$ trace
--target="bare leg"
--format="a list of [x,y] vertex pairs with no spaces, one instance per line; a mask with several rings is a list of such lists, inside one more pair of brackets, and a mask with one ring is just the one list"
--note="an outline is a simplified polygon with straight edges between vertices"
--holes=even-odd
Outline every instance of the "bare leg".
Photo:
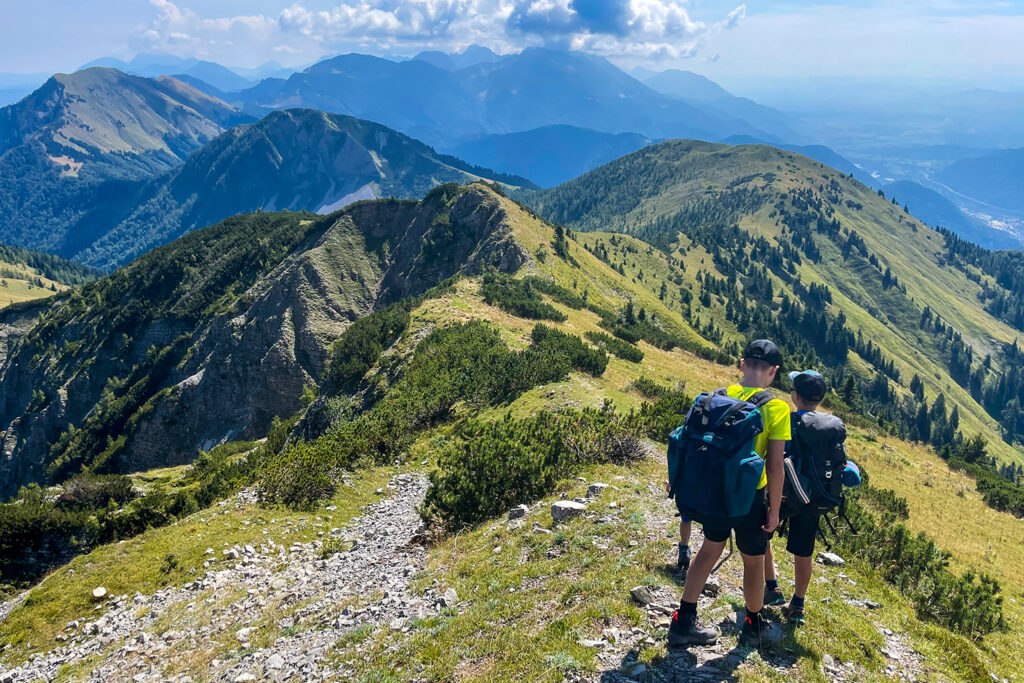
[[[705,540],[699,551],[691,563],[682,599],[686,602],[696,603],[715,564],[720,557],[727,542],[714,542]],[[763,595],[758,597],[763,600]]]
[[762,555],[752,556],[741,553],[744,566],[743,579],[743,591],[747,612],[759,612],[763,606],[765,584],[764,580],[766,556]]
[[692,521],[686,520],[681,520],[679,526],[680,542],[685,545],[689,545],[692,531]]
[[773,552],[772,549],[771,541],[769,540],[764,558],[764,578],[766,581],[776,579],[776,570]]
[[795,579],[794,596],[804,598],[812,575],[813,563],[811,557],[794,556],[795,574]]

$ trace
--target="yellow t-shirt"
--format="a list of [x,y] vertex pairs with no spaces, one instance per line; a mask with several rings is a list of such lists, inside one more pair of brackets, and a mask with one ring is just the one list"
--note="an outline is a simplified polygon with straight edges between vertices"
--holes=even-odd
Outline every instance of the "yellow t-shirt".
[[[791,441],[790,408],[787,403],[779,399],[773,399],[761,407],[761,411],[764,422],[764,430],[755,438],[754,445],[755,452],[764,459],[767,452],[767,444],[769,440],[776,440]],[[755,394],[765,389],[754,387],[743,387],[739,385],[732,385],[727,388],[728,396],[742,400],[747,400]],[[764,488],[767,484],[766,469],[762,474],[758,489]]]

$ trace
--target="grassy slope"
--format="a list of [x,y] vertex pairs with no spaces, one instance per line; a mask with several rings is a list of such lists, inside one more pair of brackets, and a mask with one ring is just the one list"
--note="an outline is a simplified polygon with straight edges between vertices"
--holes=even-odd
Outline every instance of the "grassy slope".
[[54,285],[58,292],[68,289],[67,285],[60,284],[46,278],[41,278],[46,288],[40,288],[29,282],[39,276],[38,272],[21,264],[16,264],[0,261],[0,269],[11,269],[24,274],[24,278],[15,278],[9,277],[3,278],[6,284],[0,286],[0,308],[16,303],[48,297],[56,293],[48,288]]
[[[965,337],[979,359],[996,350],[994,342],[1011,342],[1019,333],[985,312],[976,297],[982,288],[959,271],[939,264],[943,248],[943,237],[863,184],[806,157],[765,146],[730,146],[688,141],[674,141],[649,147],[630,156],[644,154],[654,157],[645,168],[659,173],[659,185],[627,212],[602,219],[591,213],[579,226],[589,230],[625,230],[676,213],[681,205],[706,193],[726,189],[737,179],[752,178],[739,187],[760,187],[782,195],[810,187],[817,192],[820,185],[834,179],[842,190],[839,202],[828,202],[843,226],[856,230],[868,247],[905,285],[912,307],[887,304],[876,270],[863,271],[846,262],[830,240],[815,236],[822,253],[822,263],[813,264],[806,261],[797,269],[802,282],[828,284],[834,296],[833,309],[845,312],[850,326],[881,347],[898,365],[905,385],[916,372],[924,381],[929,402],[941,391],[960,406],[964,434],[981,433],[990,441],[990,450],[1002,459],[1024,461],[1023,453],[1001,442],[995,420],[950,378],[944,363],[917,328],[919,310],[929,306]],[[781,228],[771,216],[771,205],[740,219],[741,227],[770,239],[781,236]],[[698,269],[721,276],[705,253],[690,251],[685,258],[684,282],[694,284]],[[866,304],[894,312],[893,320],[878,319],[865,309]],[[719,327],[729,330],[731,326],[724,320],[724,308],[713,306],[713,315]],[[627,263],[627,277],[635,277],[640,268],[632,268],[632,257]],[[788,287],[775,277],[775,292],[788,291]],[[589,183],[587,175],[564,186],[569,192],[573,183]],[[863,205],[861,210],[846,205],[847,200]],[[770,182],[755,174],[774,173]],[[589,241],[596,237],[584,234],[579,239]]]
[[[664,466],[652,460],[633,468],[597,467],[585,473],[588,481],[601,480],[619,487],[593,508],[612,517],[605,525],[578,519],[553,536],[527,532],[534,521],[549,527],[548,500],[534,508],[519,532],[496,520],[441,543],[432,550],[429,571],[417,579],[424,588],[436,577],[470,603],[466,611],[416,623],[410,634],[362,631],[336,646],[338,660],[351,660],[373,680],[391,680],[395,666],[422,671],[425,677],[507,680],[511,672],[522,678],[558,680],[571,667],[593,672],[609,666],[576,640],[600,635],[604,626],[642,627],[654,640],[635,654],[656,665],[665,654],[661,627],[643,617],[628,598],[628,588],[643,582],[680,590],[663,571],[673,551],[675,520],[659,488]],[[990,671],[1012,678],[1024,677],[1024,665],[1012,654],[1024,648],[1024,573],[1024,552],[1018,544],[1024,522],[987,508],[966,478],[952,473],[927,449],[852,428],[850,455],[867,468],[876,484],[892,488],[911,502],[911,528],[926,531],[954,555],[955,569],[976,568],[996,575],[1003,582],[1010,633],[992,635],[977,645],[917,620],[911,607],[866,567],[853,563],[842,580],[835,570],[818,570],[829,581],[811,584],[810,623],[786,643],[801,659],[783,675],[755,655],[747,656],[736,673],[746,680],[822,679],[819,665],[825,653],[854,666],[858,680],[885,680],[887,660],[878,653],[884,642],[877,625],[902,633],[926,661],[925,678],[939,680],[980,680]],[[66,621],[89,611],[88,590],[103,582],[115,595],[188,581],[187,569],[201,564],[205,547],[247,542],[269,518],[284,523],[300,514],[228,507],[228,526],[207,511],[127,543],[98,549],[72,563],[74,577],[64,568],[49,576],[0,628],[0,640],[15,643],[2,661],[9,663],[36,649],[49,647]],[[734,380],[736,372],[679,350],[664,352],[641,343],[646,356],[640,365],[613,358],[601,379],[573,373],[566,381],[532,389],[510,405],[490,410],[490,417],[569,405],[597,405],[607,397],[625,409],[644,400],[627,385],[641,374],[666,384],[683,380],[692,391]],[[634,281],[633,270],[624,279],[573,242],[570,250],[581,266],[577,271],[552,255],[532,268],[582,292],[586,288],[595,302],[617,309],[626,290],[647,308],[670,320],[675,302],[660,303],[649,275],[668,266],[658,252],[634,254],[649,282]],[[511,345],[525,345],[533,324],[482,303],[475,280],[466,279],[445,297],[428,300],[414,311],[411,327],[392,353],[406,353],[428,328],[474,317],[491,321]],[[552,238],[549,229],[509,203],[510,217],[517,235],[532,251]],[[336,525],[348,518],[387,474],[377,471],[362,475],[356,489],[339,497]],[[738,605],[739,563],[733,558],[722,568],[725,591],[710,608],[717,620]],[[553,304],[569,316],[559,328],[578,334],[599,329],[597,315]],[[868,612],[844,603],[848,597],[883,602],[882,610]],[[166,578],[160,570],[168,553],[178,554],[180,568]],[[559,487],[571,497],[582,494],[586,485],[573,479]],[[412,459],[417,462],[429,454],[429,439],[422,439]],[[786,587],[792,571],[784,560],[780,568]],[[164,481],[175,473],[157,472],[146,477]],[[682,332],[696,334],[676,318]]]

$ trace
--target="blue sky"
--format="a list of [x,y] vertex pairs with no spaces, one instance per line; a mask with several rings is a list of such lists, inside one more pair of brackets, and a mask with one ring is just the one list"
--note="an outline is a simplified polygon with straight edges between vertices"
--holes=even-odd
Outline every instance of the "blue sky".
[[984,87],[1024,88],[1024,2],[872,0],[856,3],[717,0],[315,0],[304,2],[265,0],[0,0],[0,72],[66,72],[102,55],[128,59],[138,52],[157,52],[211,59],[228,65],[249,66],[272,60],[288,65],[307,64],[329,54],[352,51],[408,56],[424,49],[458,50],[474,42],[503,53],[531,45],[561,46],[605,55],[622,65],[691,69],[734,87],[846,77],[951,83]]

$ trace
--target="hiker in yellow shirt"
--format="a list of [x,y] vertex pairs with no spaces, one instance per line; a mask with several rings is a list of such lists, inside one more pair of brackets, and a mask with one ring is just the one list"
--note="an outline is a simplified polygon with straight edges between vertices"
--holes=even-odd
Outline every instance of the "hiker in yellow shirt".
[[[786,443],[791,439],[789,405],[782,400],[772,399],[760,405],[765,428],[754,439],[754,451],[766,461],[752,507],[743,520],[731,527],[716,528],[708,525],[703,526],[705,541],[690,565],[683,596],[678,610],[673,616],[668,638],[670,645],[713,644],[720,633],[717,628],[703,626],[696,619],[697,602],[711,571],[721,555],[732,531],[743,560],[743,590],[747,612],[740,636],[741,642],[754,645],[777,640],[781,635],[780,628],[769,623],[762,615],[765,588],[764,557],[770,537],[778,526],[783,482],[783,460]],[[771,385],[782,362],[781,354],[776,345],[768,340],[755,340],[748,345],[740,364],[741,383],[727,387],[727,396],[743,400],[750,400]]]

